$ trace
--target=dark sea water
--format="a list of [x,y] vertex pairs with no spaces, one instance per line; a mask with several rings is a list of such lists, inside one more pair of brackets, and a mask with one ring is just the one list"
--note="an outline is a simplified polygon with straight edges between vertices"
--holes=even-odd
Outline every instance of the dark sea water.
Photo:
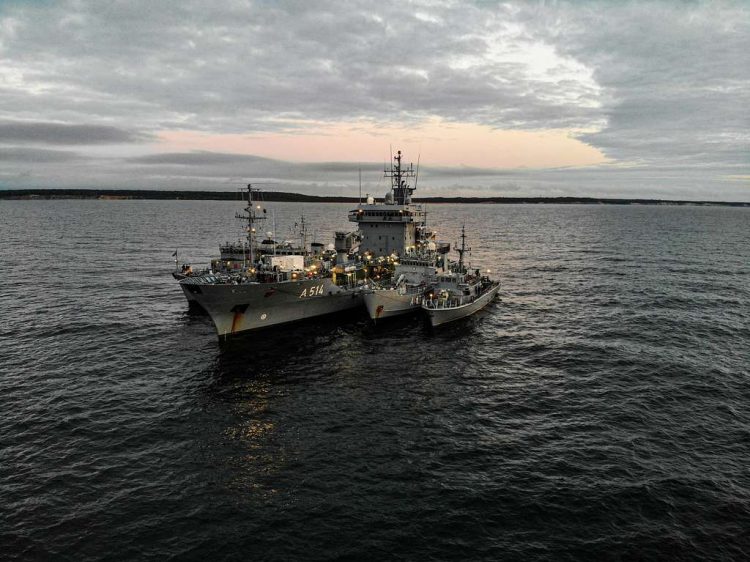
[[[150,201],[0,201],[0,558],[7,560],[189,559],[204,560],[362,559],[385,560],[749,559],[750,555],[750,210],[733,208],[610,206],[431,206],[429,217],[447,241],[454,242],[464,221],[473,250],[471,260],[502,280],[501,301],[467,320],[433,331],[418,317],[371,326],[364,315],[306,323],[220,345],[208,318],[189,313],[181,291],[170,277],[173,251],[200,264],[216,254],[219,242],[238,236],[232,202]],[[280,233],[303,212],[325,242],[334,229],[347,228],[346,205],[273,204]]]

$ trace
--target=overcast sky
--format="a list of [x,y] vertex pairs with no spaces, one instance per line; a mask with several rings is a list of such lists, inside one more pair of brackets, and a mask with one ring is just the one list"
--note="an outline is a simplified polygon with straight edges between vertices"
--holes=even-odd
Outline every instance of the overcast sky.
[[383,193],[382,167],[392,147],[420,166],[418,195],[577,195],[750,201],[750,2],[454,2],[230,1],[213,4],[195,1],[0,1],[0,188],[74,187],[235,190],[250,181],[268,182],[270,189],[322,194],[356,194],[360,166],[365,190]]

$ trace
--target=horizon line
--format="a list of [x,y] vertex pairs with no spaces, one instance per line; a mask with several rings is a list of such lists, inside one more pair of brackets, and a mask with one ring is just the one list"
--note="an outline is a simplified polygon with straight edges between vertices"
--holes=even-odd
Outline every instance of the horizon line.
[[[105,189],[79,188],[4,189],[0,187],[0,199],[8,200],[21,199],[95,199],[130,200],[238,200],[242,190],[228,191],[196,190]],[[720,201],[635,198],[576,196],[522,196],[518,197],[496,196],[453,196],[429,196],[413,198],[413,203],[518,204],[528,203],[591,204],[681,205],[750,207],[750,201]],[[273,202],[359,203],[361,198],[335,195],[310,195],[292,192],[278,191],[263,191],[265,201]]]

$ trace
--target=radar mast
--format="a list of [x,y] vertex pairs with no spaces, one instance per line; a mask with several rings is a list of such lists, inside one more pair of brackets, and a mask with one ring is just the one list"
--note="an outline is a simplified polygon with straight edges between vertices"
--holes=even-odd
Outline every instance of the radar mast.
[[255,264],[255,257],[254,253],[256,245],[256,228],[255,223],[266,219],[266,209],[261,207],[259,200],[260,189],[256,189],[252,188],[252,184],[248,184],[247,191],[248,203],[244,210],[246,214],[237,213],[235,218],[247,221],[246,229],[246,233],[250,262],[252,268]]
[[392,163],[390,168],[384,170],[384,177],[392,178],[391,179],[394,202],[397,205],[407,205],[411,203],[411,196],[415,188],[408,185],[407,180],[410,178],[415,178],[415,171],[412,163],[407,167],[402,167],[402,157],[400,149],[392,160],[396,163]]

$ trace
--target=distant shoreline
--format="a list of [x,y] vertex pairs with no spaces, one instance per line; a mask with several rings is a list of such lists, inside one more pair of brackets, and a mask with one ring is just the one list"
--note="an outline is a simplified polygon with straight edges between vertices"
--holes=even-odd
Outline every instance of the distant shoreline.
[[[145,200],[221,200],[238,201],[241,195],[240,191],[223,192],[205,191],[131,190],[99,189],[16,189],[12,190],[0,190],[0,199],[10,200],[59,199]],[[591,197],[423,197],[414,199],[414,203],[515,204],[598,204],[621,205],[676,205],[750,207],[750,202],[727,202],[645,199],[601,198]],[[286,192],[277,192],[269,191],[263,193],[263,200],[271,202],[359,203],[359,199],[355,197],[331,196],[317,196]]]

